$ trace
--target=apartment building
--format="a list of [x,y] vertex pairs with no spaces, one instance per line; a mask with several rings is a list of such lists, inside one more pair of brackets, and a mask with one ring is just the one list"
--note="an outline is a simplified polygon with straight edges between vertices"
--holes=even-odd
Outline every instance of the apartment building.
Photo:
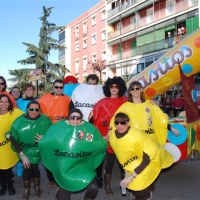
[[198,0],[108,0],[106,8],[107,8],[107,65],[109,69],[109,73],[113,75],[122,76],[126,81],[130,79],[134,76],[139,73],[155,61],[162,55],[175,45],[181,40],[199,27],[199,19]]
[[[97,73],[99,76],[99,72],[94,70],[92,66],[99,61],[106,61],[106,5],[106,1],[102,0],[97,4],[93,7],[81,15],[73,21],[67,25],[64,29],[59,32],[59,43],[68,47],[59,51],[59,63],[65,65],[66,68],[70,70],[71,74],[77,78],[80,83],[84,82],[86,76],[92,73]],[[105,73],[106,74],[105,70],[101,73],[103,81],[106,77]]]

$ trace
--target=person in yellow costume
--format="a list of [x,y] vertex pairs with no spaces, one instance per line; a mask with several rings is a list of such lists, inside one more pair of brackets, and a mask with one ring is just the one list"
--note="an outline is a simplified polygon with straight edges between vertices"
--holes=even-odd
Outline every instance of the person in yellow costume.
[[12,168],[18,161],[19,160],[16,153],[12,150],[10,140],[6,139],[5,135],[10,129],[12,124],[16,118],[23,114],[23,111],[13,107],[12,101],[10,99],[6,94],[0,94],[0,145],[0,185],[1,183],[0,196],[6,195],[5,194],[8,188],[8,191],[10,196],[15,194],[15,189],[13,186],[13,175]]
[[156,142],[150,137],[140,130],[134,127],[130,126],[131,119],[126,113],[122,112],[118,112],[114,118],[114,125],[111,130],[109,138],[110,144],[121,166],[126,172],[125,177],[120,183],[120,187],[126,187],[132,191],[133,199],[138,200],[152,200],[152,195],[151,191],[154,190],[155,181],[159,174],[162,169],[166,168],[172,165],[174,160],[173,156],[163,148],[163,146]]
[[[137,81],[133,81],[130,85],[127,92],[128,96],[128,102],[127,102],[120,106],[116,112],[126,112],[130,117],[131,118],[130,125],[141,130],[148,135],[157,142],[158,142],[163,146],[164,146],[167,140],[167,134],[168,130],[172,131],[175,135],[179,135],[179,131],[171,127],[168,123],[168,117],[157,105],[152,102],[154,101],[146,100],[145,102],[143,90],[141,83]],[[111,124],[112,122],[113,124],[113,118],[112,120]]]

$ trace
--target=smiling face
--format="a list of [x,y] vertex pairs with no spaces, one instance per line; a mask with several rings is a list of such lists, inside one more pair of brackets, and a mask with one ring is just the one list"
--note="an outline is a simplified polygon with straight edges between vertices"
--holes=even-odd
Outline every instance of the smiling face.
[[13,88],[11,92],[11,94],[14,98],[16,101],[20,96],[20,89],[18,88]]
[[54,84],[53,91],[55,96],[61,96],[63,92],[63,83],[57,82]]
[[6,85],[5,84],[4,80],[0,78],[0,91],[1,93],[4,89]]
[[28,97],[29,98],[34,96],[34,91],[33,87],[27,87],[24,92],[25,93],[25,97]]
[[81,116],[78,112],[74,112],[70,114],[72,115],[69,116],[69,121],[70,125],[75,126],[77,126],[81,124],[81,120],[82,120]]
[[113,84],[108,88],[110,88],[111,98],[115,98],[118,97],[119,90],[119,86],[115,84]]
[[34,119],[35,118],[39,115],[40,111],[39,105],[37,104],[30,104],[28,108],[27,109],[28,114],[30,118]]
[[7,97],[3,96],[0,100],[0,114],[6,114],[8,111],[8,107],[10,106],[9,99]]

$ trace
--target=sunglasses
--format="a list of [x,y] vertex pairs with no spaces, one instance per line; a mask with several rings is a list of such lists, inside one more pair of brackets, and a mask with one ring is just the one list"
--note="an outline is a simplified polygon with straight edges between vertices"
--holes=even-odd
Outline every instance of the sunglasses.
[[118,89],[120,87],[116,85],[111,85],[110,88],[113,89],[113,88]]
[[80,120],[81,118],[81,116],[73,116],[73,115],[69,117],[70,119],[74,120],[77,119],[75,120]]
[[38,108],[29,108],[29,111],[33,111],[38,112],[41,110]]
[[4,85],[6,84],[2,82],[1,84],[0,82],[0,85]]
[[60,86],[54,86],[55,89],[63,89],[63,86],[58,87]]
[[120,121],[122,122],[116,121],[114,123],[115,125],[119,125],[119,124],[123,125],[127,125],[125,124],[129,121],[126,120],[124,121]]
[[131,91],[138,90],[141,88],[137,87],[136,88],[132,88],[130,89]]

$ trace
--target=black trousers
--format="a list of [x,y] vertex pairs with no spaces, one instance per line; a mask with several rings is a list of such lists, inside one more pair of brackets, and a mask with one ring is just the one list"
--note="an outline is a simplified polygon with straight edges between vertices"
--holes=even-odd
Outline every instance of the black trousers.
[[13,168],[8,168],[10,169],[4,169],[6,170],[0,169],[0,179],[1,189],[3,190],[7,190],[7,188],[12,188],[13,186],[13,181],[14,175],[12,169]]
[[32,165],[28,168],[24,168],[23,166],[23,173],[22,178],[23,176],[23,181],[28,181],[32,179],[30,178],[40,178],[40,172],[38,164],[29,164]]

